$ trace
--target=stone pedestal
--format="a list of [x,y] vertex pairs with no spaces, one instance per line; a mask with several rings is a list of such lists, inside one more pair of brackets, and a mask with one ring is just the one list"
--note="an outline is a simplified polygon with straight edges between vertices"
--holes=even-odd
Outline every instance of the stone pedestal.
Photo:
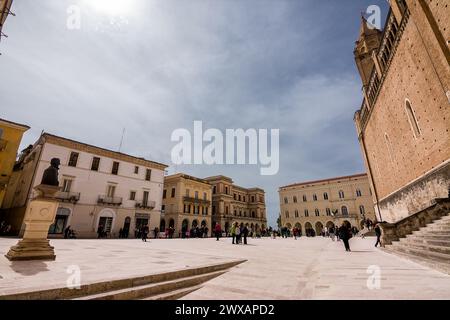
[[59,187],[41,185],[34,188],[41,193],[39,196],[32,200],[27,208],[24,221],[25,225],[25,230],[23,239],[19,241],[17,245],[11,247],[5,257],[12,261],[19,260],[55,260],[54,248],[50,244],[47,238],[50,225],[54,222],[59,202],[55,200],[54,196],[57,191],[59,191]]

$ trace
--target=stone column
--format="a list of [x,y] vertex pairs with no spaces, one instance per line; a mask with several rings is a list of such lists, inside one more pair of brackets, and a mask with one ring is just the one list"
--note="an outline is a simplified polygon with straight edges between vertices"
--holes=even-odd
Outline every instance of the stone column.
[[11,261],[20,260],[55,260],[54,248],[50,244],[47,238],[50,225],[54,222],[58,206],[58,202],[55,198],[55,194],[60,188],[56,186],[44,185],[42,184],[34,188],[40,194],[30,202],[26,210],[25,219],[25,230],[22,241],[21,239],[17,245],[13,246],[5,256]]

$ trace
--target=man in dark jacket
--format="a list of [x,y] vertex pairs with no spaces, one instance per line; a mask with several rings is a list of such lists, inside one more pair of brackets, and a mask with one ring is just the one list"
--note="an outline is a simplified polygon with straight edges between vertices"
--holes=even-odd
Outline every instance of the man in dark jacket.
[[242,233],[244,242],[244,245],[247,245],[247,238],[249,231],[247,226],[244,226],[243,229]]
[[380,247],[382,246],[381,237],[381,229],[378,223],[375,227],[374,230],[377,237],[377,241],[375,245],[375,247],[377,247],[379,243]]
[[344,222],[340,228],[339,229],[339,237],[341,238],[344,243],[345,248],[347,252],[348,252],[352,251],[350,249],[349,242],[351,230],[350,231],[348,227]]

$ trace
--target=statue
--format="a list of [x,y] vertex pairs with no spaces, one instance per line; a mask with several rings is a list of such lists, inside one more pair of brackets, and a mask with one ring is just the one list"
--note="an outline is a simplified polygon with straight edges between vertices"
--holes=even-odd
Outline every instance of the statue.
[[56,158],[52,158],[54,159],[51,159],[51,166],[49,167],[44,171],[42,179],[41,184],[51,186],[59,186],[58,175],[59,167],[60,163],[60,159]]

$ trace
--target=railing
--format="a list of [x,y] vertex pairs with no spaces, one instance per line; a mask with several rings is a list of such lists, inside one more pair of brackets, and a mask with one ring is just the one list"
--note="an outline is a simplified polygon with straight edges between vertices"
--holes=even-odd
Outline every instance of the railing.
[[198,198],[194,198],[186,196],[184,196],[183,199],[184,202],[204,204],[210,204],[210,202],[211,201],[202,199]]
[[57,200],[65,202],[70,202],[75,203],[79,201],[80,197],[80,193],[74,192],[58,192],[55,197]]
[[100,195],[98,199],[98,204],[116,205],[120,206],[122,204],[123,200],[123,198],[121,197],[109,197],[104,195]]
[[155,208],[156,204],[156,202],[154,201],[144,201],[140,202],[136,202],[135,207],[141,209],[147,209],[151,210]]

